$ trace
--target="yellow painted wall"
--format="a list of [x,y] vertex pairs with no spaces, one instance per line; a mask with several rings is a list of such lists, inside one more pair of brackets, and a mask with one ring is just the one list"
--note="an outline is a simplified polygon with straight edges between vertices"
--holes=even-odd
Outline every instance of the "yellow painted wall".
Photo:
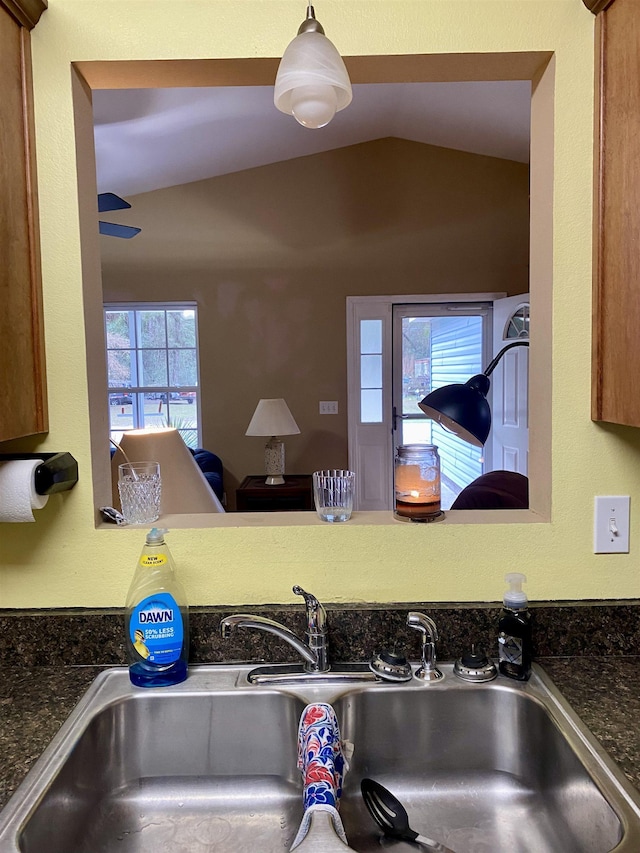
[[[434,525],[362,524],[175,530],[169,539],[193,604],[292,601],[291,584],[299,582],[327,601],[494,600],[501,596],[503,572],[517,567],[527,572],[532,599],[631,597],[640,596],[636,535],[640,503],[640,432],[590,422],[591,216],[594,18],[577,0],[324,0],[316,10],[329,36],[344,55],[551,50],[556,51],[553,350],[553,508],[551,524]],[[0,532],[0,607],[104,606],[121,604],[143,537],[139,530],[95,530],[91,481],[85,350],[70,65],[75,60],[279,56],[304,16],[301,0],[49,0],[49,7],[32,36],[51,432],[45,442],[21,442],[20,449],[70,450],[79,461],[81,481],[71,493],[53,497],[34,525],[5,525]],[[629,556],[593,556],[591,527],[594,494],[632,495],[632,550]]]

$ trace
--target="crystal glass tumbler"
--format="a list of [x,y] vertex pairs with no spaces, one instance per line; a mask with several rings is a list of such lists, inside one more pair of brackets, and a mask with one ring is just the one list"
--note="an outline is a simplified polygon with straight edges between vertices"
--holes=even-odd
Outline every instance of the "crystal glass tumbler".
[[118,487],[121,503],[122,513],[127,524],[147,524],[157,520],[160,514],[161,482],[159,463],[155,462],[137,462],[119,464],[119,472]]
[[352,514],[355,482],[355,473],[347,470],[331,469],[313,472],[313,488],[316,511],[321,519],[328,522],[340,522],[349,520]]

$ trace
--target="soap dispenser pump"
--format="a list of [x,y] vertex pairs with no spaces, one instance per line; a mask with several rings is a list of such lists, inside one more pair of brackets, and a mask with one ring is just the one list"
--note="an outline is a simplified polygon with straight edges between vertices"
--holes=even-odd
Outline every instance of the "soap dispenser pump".
[[525,574],[516,572],[506,574],[505,579],[508,586],[503,598],[503,607],[498,626],[498,642],[499,670],[502,675],[521,681],[528,680],[531,672],[532,648],[532,631],[527,596],[521,587],[526,580]]

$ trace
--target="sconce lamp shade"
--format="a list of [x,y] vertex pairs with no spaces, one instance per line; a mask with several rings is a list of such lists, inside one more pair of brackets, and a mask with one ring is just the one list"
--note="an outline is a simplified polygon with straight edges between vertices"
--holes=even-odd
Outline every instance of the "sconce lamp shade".
[[300,430],[293,417],[284,399],[260,399],[246,432],[247,436],[271,436],[300,434]]
[[343,60],[333,43],[328,39],[313,17],[315,29],[311,31],[304,29],[308,21],[302,24],[299,33],[286,48],[278,69],[274,92],[274,103],[278,110],[294,116],[299,123],[309,128],[319,128],[328,124],[336,113],[349,105],[352,99],[351,83]]
[[490,408],[486,398],[490,385],[489,379],[483,374],[478,374],[463,384],[453,384],[436,389],[425,397],[419,404],[420,409],[430,418],[438,422],[446,429],[471,444],[480,447],[484,445],[490,432],[491,422]]
[[421,410],[430,418],[441,424],[444,428],[473,445],[482,447],[487,440],[491,427],[491,411],[486,398],[490,388],[489,376],[505,353],[516,346],[529,346],[529,341],[519,340],[508,344],[494,357],[483,373],[475,375],[464,384],[452,384],[435,389],[418,404]]
[[112,459],[112,485],[113,507],[120,508],[120,501],[118,491],[118,465],[125,462],[155,461],[159,463],[162,486],[161,511],[163,516],[175,514],[219,513],[225,511],[222,505],[210,486],[177,429],[173,428],[141,429],[125,432]]

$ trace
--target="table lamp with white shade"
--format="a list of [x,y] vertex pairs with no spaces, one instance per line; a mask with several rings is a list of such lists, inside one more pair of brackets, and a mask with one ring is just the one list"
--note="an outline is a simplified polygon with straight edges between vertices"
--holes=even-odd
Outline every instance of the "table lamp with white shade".
[[300,430],[295,421],[284,399],[260,399],[246,432],[247,436],[270,436],[269,440],[265,446],[265,457],[266,485],[279,485],[284,483],[285,459],[284,441],[278,436],[299,434]]

